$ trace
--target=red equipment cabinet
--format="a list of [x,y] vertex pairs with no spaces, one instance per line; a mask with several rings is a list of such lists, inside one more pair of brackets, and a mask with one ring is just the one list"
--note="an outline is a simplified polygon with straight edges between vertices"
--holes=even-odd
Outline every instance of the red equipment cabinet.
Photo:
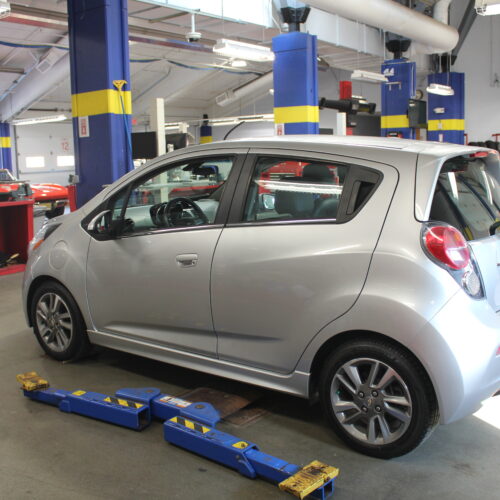
[[33,200],[22,200],[24,201],[6,202],[0,202],[0,251],[7,254],[12,254],[19,253],[18,261],[21,264],[14,264],[0,269],[0,276],[24,271],[26,262],[28,258],[28,245],[33,237]]

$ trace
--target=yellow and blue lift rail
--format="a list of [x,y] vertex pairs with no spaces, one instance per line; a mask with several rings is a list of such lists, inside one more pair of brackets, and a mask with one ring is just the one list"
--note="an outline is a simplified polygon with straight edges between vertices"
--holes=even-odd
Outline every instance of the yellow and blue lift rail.
[[155,419],[163,421],[164,437],[166,441],[236,470],[246,477],[253,478],[259,477],[278,484],[279,488],[300,498],[313,498],[325,500],[333,495],[335,479],[339,471],[335,468],[315,460],[304,468],[260,451],[257,445],[220,431],[215,428],[220,419],[219,413],[211,404],[204,402],[191,402],[162,393],[158,388],[127,388],[118,390],[113,396],[79,389],[72,391],[50,388],[48,382],[40,377],[35,371],[16,376],[26,397],[31,399],[56,406],[63,412],[75,413],[140,431]]

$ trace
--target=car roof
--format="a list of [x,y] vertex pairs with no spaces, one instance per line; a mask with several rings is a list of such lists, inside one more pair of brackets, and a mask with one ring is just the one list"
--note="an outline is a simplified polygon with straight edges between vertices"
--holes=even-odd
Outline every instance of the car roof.
[[228,146],[245,147],[284,148],[289,147],[294,148],[311,146],[316,150],[321,149],[330,152],[331,148],[337,146],[360,148],[366,151],[371,150],[378,151],[383,150],[389,154],[393,152],[423,153],[438,157],[452,155],[458,155],[468,152],[483,149],[471,146],[437,142],[369,136],[347,136],[321,135],[312,134],[310,135],[292,135],[251,138],[232,139],[211,143],[204,146],[219,146],[224,145]]

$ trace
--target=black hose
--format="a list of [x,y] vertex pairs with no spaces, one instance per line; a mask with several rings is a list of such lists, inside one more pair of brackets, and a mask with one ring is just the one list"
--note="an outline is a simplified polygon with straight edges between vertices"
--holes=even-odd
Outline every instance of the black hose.
[[229,135],[236,129],[243,124],[247,122],[244,121],[241,121],[241,122],[237,124],[228,131],[225,135],[223,139],[224,140],[226,140]]

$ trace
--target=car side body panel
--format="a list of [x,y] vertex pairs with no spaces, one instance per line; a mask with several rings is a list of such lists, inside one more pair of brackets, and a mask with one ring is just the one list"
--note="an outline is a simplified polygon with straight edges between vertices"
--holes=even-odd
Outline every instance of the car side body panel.
[[[218,337],[218,353],[220,359],[284,373],[291,373],[308,344],[323,327],[346,312],[354,303],[362,290],[374,250],[398,180],[397,170],[392,167],[359,160],[357,164],[377,170],[384,177],[362,210],[349,222],[337,224],[333,221],[294,222],[228,225],[223,231],[216,250],[213,265],[211,285],[212,305],[215,330]],[[308,158],[328,160],[335,164],[346,160],[341,157],[330,155],[324,157],[310,154]],[[272,156],[273,152],[262,150],[254,153],[264,156]]]

